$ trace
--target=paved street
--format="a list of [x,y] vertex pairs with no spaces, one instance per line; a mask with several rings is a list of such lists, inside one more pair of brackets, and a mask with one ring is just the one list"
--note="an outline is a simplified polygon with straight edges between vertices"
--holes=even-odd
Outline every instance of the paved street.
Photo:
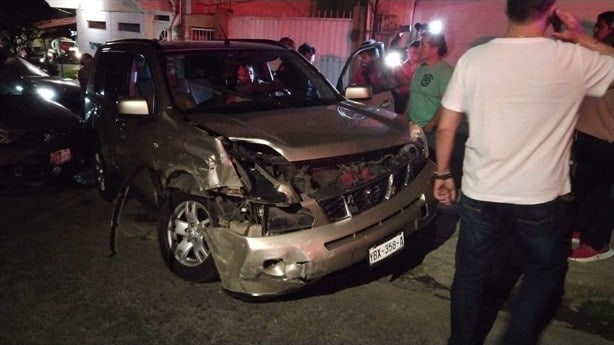
[[[240,301],[221,291],[219,283],[193,284],[179,280],[167,270],[159,255],[152,215],[141,208],[135,200],[128,200],[120,221],[117,256],[109,257],[109,224],[112,206],[100,199],[95,189],[47,187],[44,192],[22,191],[17,197],[6,193],[0,197],[0,306],[0,344],[348,344],[445,344],[448,334],[449,287],[453,270],[454,236],[433,252],[418,249],[433,247],[436,240],[431,236],[415,236],[409,239],[406,251],[378,269],[368,270],[362,265],[357,265],[324,280],[298,295],[275,301],[255,303]],[[585,266],[571,265],[566,307],[544,334],[543,344],[586,344],[597,345],[614,344],[612,311],[614,260],[608,260]],[[488,343],[492,344],[506,317],[503,312]],[[609,309],[595,315],[586,305]],[[593,285],[583,282],[597,278],[601,280]]]

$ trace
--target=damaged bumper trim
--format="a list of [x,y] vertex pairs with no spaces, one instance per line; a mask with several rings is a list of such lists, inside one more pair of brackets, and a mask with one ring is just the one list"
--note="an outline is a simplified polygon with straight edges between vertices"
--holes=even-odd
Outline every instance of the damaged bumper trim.
[[207,234],[208,242],[213,244],[212,250],[224,289],[234,293],[256,296],[270,296],[284,294],[301,287],[326,275],[347,267],[368,257],[368,249],[396,232],[403,231],[408,235],[420,229],[432,219],[435,201],[424,189],[417,186],[426,186],[434,169],[434,163],[429,163],[417,178],[418,182],[404,189],[390,199],[354,217],[307,230],[267,237],[244,237],[230,231],[212,231]]

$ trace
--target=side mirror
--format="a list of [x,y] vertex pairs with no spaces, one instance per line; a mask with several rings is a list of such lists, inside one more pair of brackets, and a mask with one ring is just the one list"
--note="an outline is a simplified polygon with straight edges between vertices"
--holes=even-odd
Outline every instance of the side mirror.
[[122,115],[137,116],[150,116],[149,106],[147,100],[143,98],[126,98],[118,101],[117,107],[118,113]]
[[348,86],[345,90],[345,97],[352,100],[358,100],[358,101],[371,99],[373,95],[371,86]]

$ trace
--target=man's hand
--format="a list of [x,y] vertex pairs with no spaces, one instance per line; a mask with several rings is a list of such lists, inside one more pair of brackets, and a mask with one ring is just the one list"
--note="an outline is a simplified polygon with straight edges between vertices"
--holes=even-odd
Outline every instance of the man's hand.
[[567,28],[565,31],[552,33],[552,37],[565,41],[579,44],[586,48],[596,51],[604,55],[614,56],[614,47],[599,41],[593,37],[583,32],[580,21],[576,16],[568,12],[556,9],[556,13]]
[[560,32],[556,32],[552,33],[552,36],[558,39],[569,42],[578,43],[582,36],[588,36],[583,32],[579,18],[569,12],[563,11],[559,9],[555,10],[556,14],[561,20],[564,24],[567,30]]
[[439,179],[435,179],[434,182],[433,193],[435,198],[441,203],[445,205],[449,205],[456,201],[456,190],[453,178],[449,178],[444,180]]

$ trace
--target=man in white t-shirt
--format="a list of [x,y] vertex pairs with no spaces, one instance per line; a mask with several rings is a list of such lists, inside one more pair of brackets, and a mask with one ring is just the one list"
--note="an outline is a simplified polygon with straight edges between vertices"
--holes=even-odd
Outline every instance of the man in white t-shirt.
[[[517,295],[511,306],[510,318],[501,340],[502,344],[535,344],[541,331],[552,317],[551,308],[562,297],[569,247],[563,246],[559,197],[570,192],[569,170],[570,148],[579,106],[585,95],[596,96],[603,95],[614,79],[614,49],[581,32],[579,20],[569,13],[555,9],[555,0],[508,0],[506,12],[509,20],[505,36],[470,49],[459,59],[443,99],[436,139],[437,170],[434,177],[434,195],[443,204],[456,203],[456,189],[449,172],[449,163],[456,129],[464,113],[469,123],[469,137],[466,143],[460,203],[461,219],[456,256],[456,269],[451,295],[451,336],[448,344],[475,344],[483,341],[477,334],[483,291],[496,250],[496,244],[508,233],[519,242],[523,279]],[[560,40],[544,37],[554,15],[559,16],[569,30],[552,35]]]

